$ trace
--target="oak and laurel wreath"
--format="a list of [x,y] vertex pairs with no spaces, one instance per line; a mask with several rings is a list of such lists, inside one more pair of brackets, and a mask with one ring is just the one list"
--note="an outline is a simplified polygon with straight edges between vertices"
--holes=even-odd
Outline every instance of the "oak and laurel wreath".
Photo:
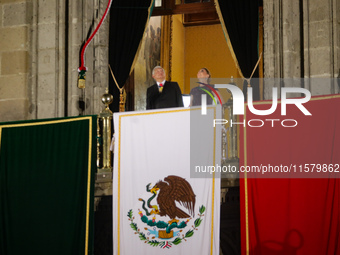
[[[133,220],[134,220],[133,211],[134,210],[130,209],[127,215],[130,221],[131,221],[130,226],[135,232],[139,236],[140,240],[154,247],[161,246],[161,249],[165,244],[166,246],[166,241],[149,240],[149,238],[145,236],[144,232],[140,232],[140,230],[137,225]],[[194,226],[193,224],[192,229],[188,230],[182,237],[177,237],[172,241],[168,241],[167,243],[171,245],[172,244],[176,245],[180,244],[183,240],[186,241],[186,238],[192,237],[194,233],[195,230],[198,230],[198,228],[203,220],[204,213],[206,208],[202,205],[199,209],[199,215],[198,213],[199,218],[197,218],[194,222]]]

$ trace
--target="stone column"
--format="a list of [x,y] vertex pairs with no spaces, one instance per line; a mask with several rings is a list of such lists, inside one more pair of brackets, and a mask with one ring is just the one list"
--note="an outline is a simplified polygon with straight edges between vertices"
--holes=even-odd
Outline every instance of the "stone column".
[[[293,81],[299,78],[337,78],[339,74],[339,46],[340,42],[339,37],[339,14],[340,0],[264,0],[264,78],[292,78]],[[289,86],[301,86],[310,90],[313,95],[329,94],[338,93],[339,90],[335,80],[324,82],[320,86],[320,82],[313,84],[315,79],[308,79],[307,83],[293,82],[289,82]],[[264,99],[270,99],[273,83],[264,87]],[[280,81],[278,84],[273,85],[278,87],[286,85]]]
[[[339,35],[340,23],[339,25],[340,11],[339,13],[340,4],[340,0],[304,0],[304,37],[305,41],[304,46],[304,55],[305,77],[312,78],[336,78],[339,76],[339,43],[340,45]],[[338,87],[334,80],[320,84],[320,82],[315,82],[311,79],[305,86],[311,91],[312,95],[318,95],[338,93]],[[321,79],[313,79],[317,81]]]
[[31,98],[30,105],[30,119],[52,118],[64,116],[65,74],[65,4],[64,0],[33,0],[32,3],[32,19],[30,41],[29,39],[31,56],[30,69],[30,81],[28,84],[30,91]]
[[[80,53],[82,45],[93,32],[100,20],[107,6],[108,0],[73,0],[69,2],[69,17],[68,22],[69,26],[68,43],[68,68],[67,72],[68,92],[67,96],[68,104],[68,115],[71,116],[82,114],[98,114],[102,109],[101,97],[104,93],[108,85],[108,44],[109,18],[107,17],[99,30],[85,52],[85,64],[88,69],[86,76],[86,86],[84,90],[77,87],[78,68],[80,65]],[[83,112],[79,108],[79,101],[84,103],[85,108]]]
[[32,4],[28,1],[23,1],[5,0],[0,2],[0,122],[17,120],[30,118],[28,109],[29,105],[30,97],[29,89],[27,85],[29,80],[30,64],[31,59],[30,54],[29,40],[30,36],[30,26],[32,19]]

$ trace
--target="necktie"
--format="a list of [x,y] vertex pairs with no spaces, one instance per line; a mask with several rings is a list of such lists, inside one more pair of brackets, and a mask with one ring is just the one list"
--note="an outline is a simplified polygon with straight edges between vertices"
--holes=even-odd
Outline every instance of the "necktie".
[[163,88],[163,84],[161,82],[159,85],[159,92],[162,92]]

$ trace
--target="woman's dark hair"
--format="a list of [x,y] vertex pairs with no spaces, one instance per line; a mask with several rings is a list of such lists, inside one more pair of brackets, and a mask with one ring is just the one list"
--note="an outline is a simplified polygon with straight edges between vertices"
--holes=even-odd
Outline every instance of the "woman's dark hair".
[[210,79],[211,77],[211,75],[209,70],[208,69],[204,67],[205,68],[201,68],[204,69],[206,71],[209,76]]

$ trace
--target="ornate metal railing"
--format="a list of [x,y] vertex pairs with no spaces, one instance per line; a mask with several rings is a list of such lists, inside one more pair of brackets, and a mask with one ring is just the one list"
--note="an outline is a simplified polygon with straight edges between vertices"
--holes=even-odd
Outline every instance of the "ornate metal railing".
[[110,173],[112,174],[112,153],[110,150],[112,135],[112,118],[113,114],[111,110],[109,109],[109,105],[112,103],[113,99],[112,95],[108,93],[108,89],[101,99],[105,107],[102,111],[98,116],[97,121],[97,172],[104,175]]
[[[239,169],[239,154],[238,150],[239,134],[237,125],[230,125],[230,123],[237,123],[237,116],[233,114],[233,101],[232,96],[223,106],[223,114],[224,118],[228,121],[223,128],[222,133],[222,164],[230,169],[230,168]],[[226,187],[235,186],[239,186],[239,177],[238,173],[234,172],[229,172],[227,173],[222,173],[222,186]]]

